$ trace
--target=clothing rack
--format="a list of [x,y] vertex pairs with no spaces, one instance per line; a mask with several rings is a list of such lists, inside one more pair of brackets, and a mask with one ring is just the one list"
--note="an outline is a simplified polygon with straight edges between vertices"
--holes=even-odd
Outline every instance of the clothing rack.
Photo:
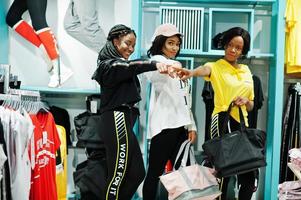
[[39,112],[41,110],[48,112],[49,108],[48,106],[44,104],[41,100],[40,92],[38,91],[34,91],[15,89],[9,89],[8,94],[0,94],[0,100],[4,100],[3,101],[2,105],[5,107],[9,107],[13,109],[18,110],[19,108],[23,108],[25,110],[29,113],[35,114]]
[[297,83],[301,81],[301,79],[293,78],[285,78],[284,83],[287,84],[292,84]]
[[5,100],[20,101],[21,99],[19,96],[7,94],[0,94],[0,100],[5,101]]
[[6,64],[1,64],[0,68],[3,72],[4,80],[4,93],[7,93],[9,89],[9,83],[10,69],[11,69],[10,65]]
[[28,100],[28,98],[33,98],[29,100],[38,101],[42,100],[41,99],[41,96],[39,91],[22,90],[18,89],[9,89],[8,94],[13,95],[19,96],[21,100]]

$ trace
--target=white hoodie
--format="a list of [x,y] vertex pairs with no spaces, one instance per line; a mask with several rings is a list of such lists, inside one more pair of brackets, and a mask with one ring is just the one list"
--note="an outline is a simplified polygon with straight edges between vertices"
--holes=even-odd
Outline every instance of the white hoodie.
[[[183,126],[190,131],[196,131],[196,127],[193,115],[191,111],[191,86],[188,81],[182,81],[176,78],[171,78],[167,75],[161,74],[157,71],[143,73],[152,84],[148,118],[149,122],[147,138],[150,139],[165,129],[177,128]],[[153,60],[169,64],[170,64],[176,61],[169,59],[161,55],[157,55],[150,58]]]

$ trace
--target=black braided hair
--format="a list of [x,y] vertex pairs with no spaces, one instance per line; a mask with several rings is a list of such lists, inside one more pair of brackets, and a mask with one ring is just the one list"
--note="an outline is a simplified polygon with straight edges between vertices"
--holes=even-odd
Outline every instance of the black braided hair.
[[122,24],[118,24],[114,26],[113,26],[109,32],[107,39],[109,41],[113,41],[113,39],[117,39],[121,36],[127,35],[128,34],[133,33],[135,36],[136,38],[136,34],[134,30]]

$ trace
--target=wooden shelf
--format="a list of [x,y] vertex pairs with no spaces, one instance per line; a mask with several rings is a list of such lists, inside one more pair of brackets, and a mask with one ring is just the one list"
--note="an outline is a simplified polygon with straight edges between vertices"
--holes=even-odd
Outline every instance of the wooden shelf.
[[293,163],[289,163],[287,164],[288,166],[299,180],[301,180],[301,172],[298,168],[298,167],[293,164]]

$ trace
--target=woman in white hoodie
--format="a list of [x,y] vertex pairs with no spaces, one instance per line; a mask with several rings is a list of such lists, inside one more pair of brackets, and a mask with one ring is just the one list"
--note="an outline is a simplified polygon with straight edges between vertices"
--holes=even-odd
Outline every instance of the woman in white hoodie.
[[[148,137],[151,141],[149,155],[149,164],[147,173],[143,187],[143,200],[154,200],[156,196],[159,179],[159,177],[164,171],[165,166],[168,160],[171,160],[172,164],[174,164],[175,157],[182,142],[188,139],[193,143],[196,139],[196,128],[194,119],[191,110],[191,86],[188,81],[182,81],[178,79],[173,79],[166,75],[155,72],[145,72],[146,77],[152,84],[152,89],[149,112],[149,126]],[[162,24],[157,27],[154,34],[151,46],[147,53],[149,57],[153,60],[168,64],[175,65],[174,63],[177,62],[179,67],[182,65],[177,61],[173,60],[179,55],[180,48],[182,41],[182,35],[177,29],[177,27],[171,24]]]

